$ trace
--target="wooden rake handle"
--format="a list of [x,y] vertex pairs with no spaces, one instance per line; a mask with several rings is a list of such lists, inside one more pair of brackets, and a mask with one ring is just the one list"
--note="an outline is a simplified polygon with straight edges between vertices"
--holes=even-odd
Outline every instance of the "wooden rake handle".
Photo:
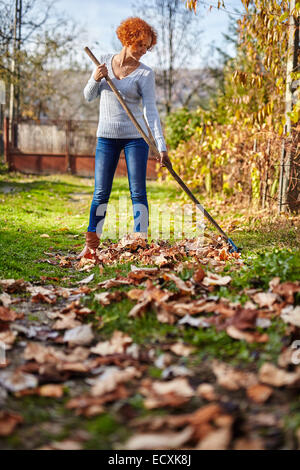
[[[110,87],[115,94],[118,100],[126,112],[129,117],[140,133],[144,139],[148,144],[153,154],[160,160],[160,154],[155,144],[153,136],[149,127],[145,121],[149,133],[148,137],[137,121],[125,102],[117,89],[108,75],[105,78]],[[177,182],[190,198],[197,206],[198,208],[203,214],[216,228],[226,241],[232,245],[234,252],[238,250],[232,241],[212,217],[200,203],[190,190],[185,184],[179,176],[173,169],[171,163],[166,162],[164,164],[169,171]],[[89,56],[96,66],[101,65],[97,59],[87,46],[84,49],[88,56]]]

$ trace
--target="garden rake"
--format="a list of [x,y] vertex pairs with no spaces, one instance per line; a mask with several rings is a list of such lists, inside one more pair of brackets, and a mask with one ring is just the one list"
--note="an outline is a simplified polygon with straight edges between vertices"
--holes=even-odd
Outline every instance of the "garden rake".
[[[185,184],[176,172],[172,169],[172,164],[168,162],[164,162],[164,165],[172,175],[177,182],[207,219],[211,222],[221,235],[226,242],[230,245],[230,252],[238,252],[242,250],[237,247],[230,237],[229,238],[219,225],[208,212],[201,204],[191,191]],[[140,125],[137,121],[124,100],[115,86],[109,76],[105,77],[108,84],[116,96],[118,100],[135,126],[149,146],[153,155],[160,161],[160,154],[155,143],[153,136],[149,127],[144,117],[144,119],[149,133],[148,137]],[[100,63],[88,47],[83,48],[97,67]]]

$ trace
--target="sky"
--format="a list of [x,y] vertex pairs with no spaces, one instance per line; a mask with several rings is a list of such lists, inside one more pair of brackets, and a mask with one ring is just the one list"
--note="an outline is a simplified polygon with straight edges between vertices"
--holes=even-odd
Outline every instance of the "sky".
[[[95,54],[102,54],[110,52],[119,52],[122,47],[120,42],[116,37],[115,31],[120,22],[130,16],[135,16],[132,6],[134,0],[84,0],[57,0],[55,4],[56,10],[60,13],[65,13],[84,29],[83,41],[82,48],[87,45],[93,50]],[[224,40],[222,33],[226,33],[228,29],[229,17],[227,12],[217,9],[217,0],[199,0],[206,4],[198,7],[196,15],[199,20],[199,26],[202,31],[201,51],[193,67],[200,67],[208,64],[213,65],[214,57],[212,53],[211,46],[216,45],[220,47],[225,47]],[[244,12],[244,8],[240,0],[225,0],[225,4],[228,12],[235,12],[235,8],[240,12]],[[153,66],[153,59],[150,52],[146,53],[141,60],[148,65]],[[233,50],[230,46],[226,46],[225,50],[231,55],[233,55]],[[239,15],[233,15],[238,19]],[[211,4],[213,8],[209,10]],[[190,15],[195,15],[192,11]]]

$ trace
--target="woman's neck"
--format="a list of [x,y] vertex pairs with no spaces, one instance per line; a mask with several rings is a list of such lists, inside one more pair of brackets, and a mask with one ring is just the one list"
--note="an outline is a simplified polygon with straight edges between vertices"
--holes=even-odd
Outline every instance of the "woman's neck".
[[124,46],[120,52],[115,56],[117,59],[118,64],[122,67],[123,66],[137,66],[139,63],[139,61],[133,58],[130,54],[127,48]]

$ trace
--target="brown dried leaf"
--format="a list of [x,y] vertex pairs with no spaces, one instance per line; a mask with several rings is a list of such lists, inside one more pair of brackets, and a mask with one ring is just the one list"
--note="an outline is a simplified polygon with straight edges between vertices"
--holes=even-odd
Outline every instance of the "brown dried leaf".
[[219,397],[214,388],[213,385],[212,385],[208,383],[201,383],[197,388],[196,393],[201,397],[209,401],[213,401],[218,400]]
[[197,283],[201,283],[203,280],[205,276],[205,272],[203,268],[202,267],[198,267],[195,271],[193,275],[193,280]]
[[295,309],[292,305],[288,305],[288,306],[281,310],[281,317],[285,323],[289,323],[298,327],[300,327],[300,306],[295,307]]
[[84,324],[71,329],[66,331],[64,335],[63,340],[64,342],[68,342],[70,346],[79,345],[89,345],[94,338],[94,335],[92,331],[92,328],[90,324]]
[[10,370],[4,370],[0,372],[0,384],[9,391],[16,392],[29,388],[34,388],[37,386],[38,382],[37,378],[33,375],[24,373],[20,371]]
[[261,403],[265,403],[272,394],[273,392],[272,388],[262,384],[257,384],[250,387],[246,390],[247,395],[253,402],[261,404]]
[[4,307],[9,307],[9,306],[13,301],[13,300],[10,295],[4,292],[5,293],[0,294],[0,301]]
[[15,341],[17,336],[17,332],[16,331],[6,330],[7,331],[0,332],[0,342],[4,343],[6,347],[6,349],[11,349],[12,345]]
[[23,422],[23,420],[22,416],[16,413],[11,412],[2,410],[0,410],[0,436],[8,436],[13,433],[17,425]]
[[187,378],[180,377],[167,382],[157,381],[152,381],[148,379],[143,380],[139,389],[140,393],[146,396],[144,403],[144,405],[147,409],[160,408],[167,406],[176,407],[188,402],[195,393],[188,383]]
[[121,331],[115,330],[110,340],[98,343],[95,347],[91,348],[91,352],[95,354],[103,355],[103,356],[112,354],[121,353],[125,353],[127,346],[133,342],[129,335]]
[[233,445],[233,449],[236,450],[264,450],[264,447],[263,440],[259,438],[250,438],[244,437],[246,438],[240,438],[235,440]]
[[172,351],[172,352],[179,356],[187,357],[191,354],[197,350],[193,347],[186,345],[185,345],[181,342],[177,342],[167,347]]
[[96,379],[94,385],[92,386],[91,393],[92,396],[100,396],[106,393],[113,391],[120,383],[127,382],[135,378],[141,376],[141,372],[135,367],[130,366],[122,370],[115,367],[108,368],[105,372]]
[[55,322],[51,328],[59,330],[64,329],[69,329],[77,327],[81,325],[79,321],[75,319],[77,315],[73,312],[71,312],[67,314],[60,314],[56,315],[61,319]]
[[227,364],[220,362],[216,360],[213,360],[212,365],[212,369],[217,378],[218,384],[225,388],[229,390],[237,390],[241,388],[247,388],[257,384],[258,383],[258,379],[254,373],[246,372],[238,370],[232,367]]
[[214,285],[223,286],[229,284],[231,280],[231,276],[221,276],[217,274],[207,271],[206,275],[202,282],[203,285],[207,286]]
[[105,292],[97,294],[95,294],[94,298],[95,300],[100,302],[103,306],[108,305],[113,301],[120,302],[125,295],[125,293],[121,291],[116,291],[114,292]]
[[24,317],[24,314],[22,313],[18,313],[15,311],[6,307],[2,306],[0,306],[0,320],[7,322],[15,321],[16,319],[20,319]]
[[193,428],[190,426],[186,426],[182,431],[178,432],[149,433],[137,434],[132,436],[121,448],[124,450],[136,450],[171,449],[177,449],[189,440],[193,433]]
[[226,328],[226,330],[227,334],[234,339],[243,340],[247,341],[248,343],[259,342],[259,343],[263,342],[267,342],[269,339],[268,335],[266,333],[260,334],[260,333],[256,331],[252,333],[248,332],[243,332],[232,325],[231,325]]
[[125,399],[129,396],[129,392],[127,390],[121,383],[114,391],[105,394],[99,397],[93,397],[89,395],[84,395],[76,397],[68,401],[66,405],[66,409],[75,409],[75,415],[82,415],[88,417],[97,415],[105,411],[102,405],[108,402],[113,402]]
[[300,283],[299,281],[291,282],[293,281],[288,281],[283,283],[282,283],[274,287],[273,288],[273,292],[279,295],[285,299],[287,303],[293,304],[294,302],[294,294],[298,292],[300,292]]
[[263,292],[259,293],[258,293],[253,296],[254,301],[260,306],[258,307],[266,307],[271,308],[274,303],[275,302],[279,299],[278,298],[277,294],[268,292],[267,293]]
[[179,291],[185,294],[191,294],[191,296],[194,292],[194,289],[192,285],[188,285],[188,282],[186,282],[179,278],[179,277],[172,273],[164,273],[163,275],[163,279],[166,280],[173,281],[178,289],[179,289]]
[[0,285],[3,289],[5,292],[12,293],[25,291],[30,284],[29,282],[24,281],[24,279],[17,279],[19,280],[11,279],[8,279],[4,280],[0,280]]
[[231,442],[232,434],[231,427],[225,426],[219,429],[214,430],[202,439],[195,448],[197,450],[226,450]]
[[261,367],[259,371],[259,380],[262,382],[272,386],[279,387],[283,386],[294,385],[298,383],[300,379],[300,371],[299,367],[295,372],[288,372],[282,369],[277,368],[274,364],[270,363],[264,363]]

